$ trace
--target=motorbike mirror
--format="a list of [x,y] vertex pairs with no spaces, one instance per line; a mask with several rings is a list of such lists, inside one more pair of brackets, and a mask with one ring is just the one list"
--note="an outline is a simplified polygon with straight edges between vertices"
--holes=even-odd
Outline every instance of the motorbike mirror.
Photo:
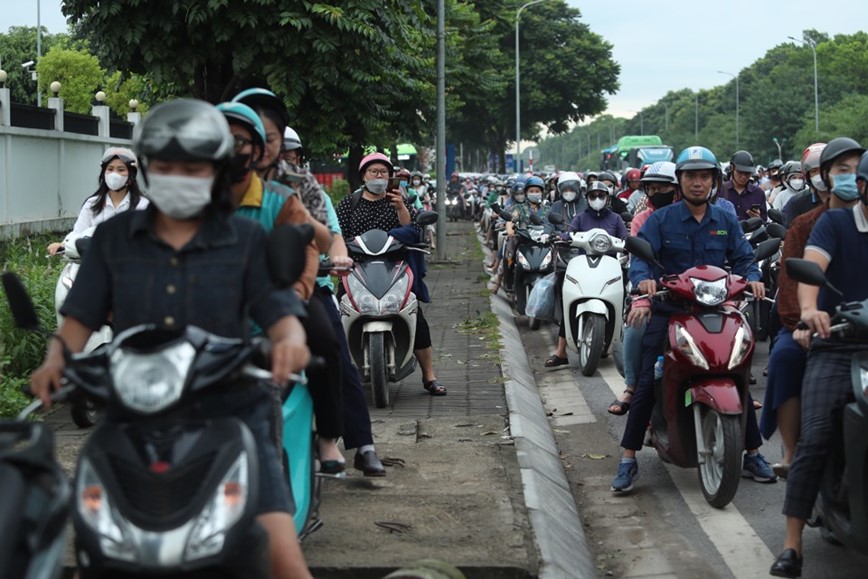
[[431,225],[437,222],[439,218],[438,212],[430,211],[422,211],[417,214],[415,221],[419,225]]
[[550,212],[547,216],[550,223],[554,225],[561,225],[565,222],[563,215],[559,213],[555,212]]
[[786,225],[786,217],[782,211],[775,208],[770,208],[767,213],[769,219],[773,222],[782,225]]
[[38,317],[33,303],[28,294],[26,289],[18,276],[10,272],[2,273],[2,283],[13,318],[17,327],[22,329],[34,331],[40,331],[41,329]]
[[741,228],[744,233],[749,233],[754,231],[758,229],[763,223],[762,218],[749,218],[740,222]]
[[280,288],[288,288],[298,280],[304,270],[306,259],[306,249],[312,240],[314,235],[313,226],[306,224],[300,225],[280,225],[274,228],[268,236],[266,246],[266,253],[268,268],[273,282]]
[[499,214],[502,208],[501,207],[499,203],[495,202],[491,204],[491,208],[494,213]]
[[511,222],[512,220],[512,214],[504,210],[501,210],[498,214],[500,218],[504,220],[504,221]]
[[777,222],[772,222],[766,226],[766,230],[769,236],[773,238],[782,239],[786,237],[787,230],[784,226]]
[[415,194],[412,194],[407,197],[407,199],[409,204],[412,205],[415,203],[418,198],[419,197]]
[[633,218],[633,214],[628,211],[627,211],[620,214],[621,217],[624,222],[627,223],[631,222]]
[[625,247],[629,253],[650,263],[653,263],[659,266],[650,243],[646,240],[636,237],[630,236],[625,239]]
[[828,283],[826,276],[817,263],[808,260],[797,258],[790,258],[784,261],[786,272],[791,278],[801,283],[814,286],[826,286]]
[[753,232],[750,236],[749,241],[752,246],[757,247],[761,243],[767,240],[770,236],[765,226],[761,226],[761,227]]
[[80,258],[83,258],[89,249],[92,241],[92,237],[86,236],[88,237],[81,237],[75,240],[75,246]]
[[754,252],[755,254],[754,261],[755,263],[766,259],[777,253],[781,244],[781,238],[770,238],[757,245]]
[[542,223],[541,219],[535,214],[531,213],[529,217],[529,220],[532,225],[541,225]]

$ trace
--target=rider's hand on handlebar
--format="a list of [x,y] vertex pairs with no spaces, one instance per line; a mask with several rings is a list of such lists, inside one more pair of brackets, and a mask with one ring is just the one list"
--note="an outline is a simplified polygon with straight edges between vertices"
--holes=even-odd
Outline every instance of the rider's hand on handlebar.
[[271,362],[272,380],[277,384],[284,386],[287,384],[290,374],[299,372],[306,368],[310,359],[310,352],[308,348],[305,344],[300,344],[288,339],[273,343],[271,347]]
[[803,349],[808,350],[810,346],[810,342],[812,335],[811,331],[806,329],[796,329],[793,333],[793,337],[794,341],[800,345]]
[[827,312],[812,308],[801,311],[801,321],[805,323],[811,332],[815,332],[819,337],[824,339],[829,337],[830,333],[830,318]]
[[645,295],[652,295],[656,293],[657,288],[656,281],[652,280],[644,280],[639,283],[638,287],[640,294]]
[[644,305],[638,305],[634,304],[629,311],[627,318],[627,324],[632,327],[639,327],[650,318],[651,312],[651,307]]
[[63,243],[59,242],[48,244],[47,248],[48,254],[52,256],[56,255],[64,247]]
[[31,393],[41,399],[45,408],[50,408],[51,404],[51,393],[60,389],[61,385],[61,380],[64,367],[63,361],[47,360],[31,374],[30,387]]
[[332,264],[336,269],[330,270],[330,275],[337,276],[342,276],[347,275],[349,269],[353,266],[354,262],[353,259],[348,256],[335,256],[331,258]]
[[756,300],[762,300],[765,296],[765,288],[764,284],[760,281],[751,281],[747,283],[749,283],[750,291],[752,292]]

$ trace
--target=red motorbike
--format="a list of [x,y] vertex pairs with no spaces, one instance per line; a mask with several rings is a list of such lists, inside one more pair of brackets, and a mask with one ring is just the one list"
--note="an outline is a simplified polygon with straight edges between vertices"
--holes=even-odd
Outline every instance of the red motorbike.
[[[751,297],[746,279],[716,266],[694,266],[680,274],[664,276],[659,283],[663,289],[648,297],[665,300],[672,310],[669,320],[668,343],[663,356],[663,376],[655,384],[655,406],[651,421],[651,443],[662,460],[684,468],[698,467],[698,478],[706,501],[717,509],[726,506],[735,495],[741,476],[750,369],[755,343],[755,338],[746,319],[740,311],[738,301]],[[651,263],[657,263],[652,248],[644,239],[629,237],[625,247],[632,254]],[[777,250],[781,240],[772,239],[757,246],[755,261],[767,258]]]

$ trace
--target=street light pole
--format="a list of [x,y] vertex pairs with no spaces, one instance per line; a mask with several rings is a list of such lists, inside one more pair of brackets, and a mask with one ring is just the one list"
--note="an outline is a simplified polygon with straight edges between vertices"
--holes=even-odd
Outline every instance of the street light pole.
[[778,151],[778,159],[782,158],[782,153],[780,141],[775,137],[773,137],[772,141],[776,144]]
[[739,78],[738,74],[734,74],[729,72],[719,70],[718,73],[732,76],[735,80],[736,90],[736,144],[735,146],[737,150],[739,147]]
[[436,161],[435,172],[437,189],[436,194],[436,210],[440,217],[436,230],[438,259],[445,260],[447,256],[446,251],[446,207],[445,203],[446,179],[446,132],[445,111],[446,107],[445,96],[445,0],[437,0],[437,61],[436,65],[437,83],[437,124],[436,147]]
[[698,144],[699,117],[699,92],[697,91],[695,95],[695,133],[694,138],[696,143]]
[[[41,5],[40,7],[41,1],[37,0],[37,65],[41,57]],[[37,106],[41,107],[41,92],[37,79]]]
[[805,44],[811,48],[813,55],[814,77],[815,116],[815,130],[816,134],[819,134],[819,117],[818,94],[818,72],[817,63],[816,46],[813,40],[809,41],[801,40],[789,35],[788,38],[800,43]]
[[521,12],[526,8],[546,0],[534,0],[521,6],[517,11],[515,25],[515,78],[516,122],[516,134],[515,157],[514,166],[515,172],[519,172],[520,166],[520,143],[521,139],[520,132],[520,65],[519,42],[519,24]]

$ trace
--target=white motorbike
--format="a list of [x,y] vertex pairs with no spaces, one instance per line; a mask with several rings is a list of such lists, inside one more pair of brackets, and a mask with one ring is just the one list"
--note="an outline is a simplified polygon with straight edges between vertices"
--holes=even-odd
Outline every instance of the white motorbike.
[[[74,282],[80,267],[82,257],[88,246],[96,225],[77,233],[73,232],[67,235],[63,242],[62,250],[58,252],[65,263],[55,289],[55,309],[58,327],[64,321],[60,310]],[[72,419],[76,425],[83,428],[93,426],[98,418],[99,411],[92,401],[82,396],[73,396],[69,399]],[[83,353],[88,353],[94,351],[101,345],[110,343],[114,335],[110,326],[105,325],[98,331],[93,333],[83,349]]]
[[609,353],[613,341],[620,341],[623,330],[624,287],[622,259],[625,249],[623,240],[612,236],[602,229],[594,229],[584,232],[570,233],[569,247],[584,250],[583,254],[573,257],[568,263],[561,292],[562,304],[568,346],[579,354],[580,368],[585,377],[594,373],[601,358]]

